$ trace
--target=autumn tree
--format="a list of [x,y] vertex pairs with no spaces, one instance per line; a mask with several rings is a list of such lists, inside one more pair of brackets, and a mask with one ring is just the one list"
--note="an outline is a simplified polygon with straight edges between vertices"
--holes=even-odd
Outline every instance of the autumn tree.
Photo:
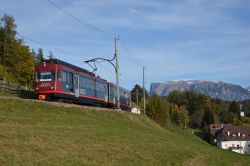
[[190,117],[189,119],[189,114],[186,108],[186,106],[180,106],[179,111],[180,109],[181,117],[180,115],[181,123],[183,128],[187,128],[188,124],[189,126]]
[[19,54],[23,56],[20,56],[19,58],[19,62],[17,66],[18,77],[19,83],[24,84],[32,85],[34,72],[34,62],[35,64],[33,57],[32,57],[30,52],[29,51],[29,47],[27,46],[23,46],[22,44],[19,49]]
[[18,83],[23,84],[31,83],[32,81],[32,76],[34,72],[34,59],[29,49],[29,47],[24,45],[22,41],[22,39],[18,39],[15,34],[17,34],[15,21],[13,17],[6,15],[5,15],[1,18],[0,35],[0,44],[1,42],[0,49],[0,76],[1,80],[3,78],[9,81]]
[[20,41],[18,40],[16,40],[16,36],[17,32],[16,31],[16,26],[14,22],[14,18],[10,16],[6,15],[4,15],[1,19],[0,35],[1,45],[1,52],[0,56],[1,60],[1,64],[4,66],[7,71],[8,72],[13,73],[16,71],[14,70],[17,60],[16,56],[17,58],[18,45],[20,45]]
[[170,118],[172,123],[178,126],[181,125],[181,113],[177,105],[173,104],[172,104],[169,111],[170,113]]
[[152,119],[158,123],[164,126],[168,126],[169,122],[170,122],[169,111],[169,104],[166,100],[161,97],[157,96],[152,96],[154,97],[149,98],[146,105],[147,115]]
[[204,115],[204,112],[202,111],[196,111],[191,115],[190,119],[191,127],[197,128],[201,128],[202,127],[202,123]]
[[229,111],[236,114],[239,119],[241,118],[240,113],[240,104],[234,101],[230,104]]

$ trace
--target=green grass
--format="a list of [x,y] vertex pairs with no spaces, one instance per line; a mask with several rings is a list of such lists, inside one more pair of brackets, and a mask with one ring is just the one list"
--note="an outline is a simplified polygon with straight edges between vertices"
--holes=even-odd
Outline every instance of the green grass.
[[18,92],[20,93],[15,93],[13,92],[0,90],[0,98],[1,96],[8,97],[18,97],[26,99],[36,99],[37,97],[34,92],[33,90],[27,90],[29,91],[23,90],[22,89]]
[[16,99],[0,99],[0,165],[100,165],[157,165],[249,165],[250,161],[250,156],[242,155],[220,149],[210,145],[191,133],[191,130],[173,129],[164,129],[149,119],[144,117],[125,112],[107,111],[85,110],[78,108],[69,108],[49,105],[49,104],[31,101],[24,101]]
[[16,93],[11,92],[2,90],[0,90],[0,96],[13,97],[17,97],[20,96]]

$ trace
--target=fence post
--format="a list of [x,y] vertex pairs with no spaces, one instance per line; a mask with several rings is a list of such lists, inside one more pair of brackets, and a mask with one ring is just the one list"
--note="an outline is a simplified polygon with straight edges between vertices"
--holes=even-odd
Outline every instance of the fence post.
[[3,79],[3,86],[2,87],[4,91],[5,89],[5,76]]

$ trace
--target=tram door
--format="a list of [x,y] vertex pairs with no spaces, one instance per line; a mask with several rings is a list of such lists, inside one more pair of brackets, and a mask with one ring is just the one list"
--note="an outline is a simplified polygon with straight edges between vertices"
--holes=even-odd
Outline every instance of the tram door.
[[79,75],[74,75],[74,92],[76,97],[79,97]]

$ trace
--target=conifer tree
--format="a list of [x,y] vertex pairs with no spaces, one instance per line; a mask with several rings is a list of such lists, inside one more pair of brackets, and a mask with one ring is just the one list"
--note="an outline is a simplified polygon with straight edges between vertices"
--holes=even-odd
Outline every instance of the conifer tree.
[[33,59],[36,59],[36,55],[37,57],[35,50],[32,48],[31,52]]
[[49,52],[48,59],[54,59],[55,58],[52,52],[50,50]]
[[[137,92],[138,94],[138,103],[142,103],[141,102],[143,98],[143,90],[141,86],[137,84],[136,84],[132,90],[131,93],[131,97],[132,99],[131,100],[136,103],[137,97]],[[145,93],[146,99],[150,96],[146,93],[148,92]]]
[[39,63],[43,61],[44,60],[44,56],[43,51],[40,47],[38,50],[38,52],[36,56],[36,63]]

